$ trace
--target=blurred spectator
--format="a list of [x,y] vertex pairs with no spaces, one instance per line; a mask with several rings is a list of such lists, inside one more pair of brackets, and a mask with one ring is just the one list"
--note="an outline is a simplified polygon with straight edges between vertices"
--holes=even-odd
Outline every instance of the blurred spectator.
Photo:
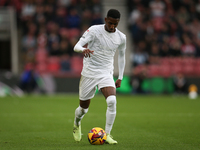
[[196,49],[191,40],[188,36],[184,34],[183,37],[183,44],[181,48],[182,55],[185,56],[193,56],[194,58],[196,51]]
[[139,42],[140,41],[145,39],[146,31],[146,25],[143,21],[142,18],[139,18],[135,21],[137,22],[130,27],[130,28],[132,36],[132,38],[133,38],[135,43]]
[[189,10],[190,14],[190,20],[191,22],[192,18],[197,18],[198,16],[198,14],[195,7],[196,7],[194,3],[193,5],[190,5],[190,12]]
[[61,55],[67,55],[72,56],[73,52],[73,47],[72,47],[70,42],[67,40],[62,40],[60,43],[60,49]]
[[[94,25],[103,24],[103,20],[100,12],[97,12],[93,14],[92,19],[91,25]],[[88,28],[88,27],[87,26],[87,28]],[[84,31],[85,31],[85,30],[84,29]]]
[[130,14],[128,22],[129,25],[132,25],[136,23],[137,19],[139,19],[140,18],[142,14],[141,14],[144,9],[142,5],[138,5],[137,7],[136,5],[136,9],[133,9]]
[[39,28],[39,32],[37,36],[37,44],[38,48],[46,48],[47,44],[48,37],[47,36],[47,31],[45,26],[40,26]]
[[[153,25],[151,20],[148,20],[146,23],[146,35],[149,36],[153,35],[154,34],[154,30]],[[147,38],[147,37],[146,36],[146,38]]]
[[146,65],[142,65],[140,66],[139,66],[132,70],[132,73],[130,83],[132,87],[133,91],[132,92],[134,93],[143,94],[147,92],[148,91],[143,91],[142,85],[144,80],[149,76],[146,75],[148,75],[147,71],[147,67]]
[[36,41],[36,35],[35,37],[36,33],[36,29],[37,29],[35,24],[34,23],[30,23],[28,26],[28,31],[27,31],[28,33],[22,37],[22,47],[24,51],[27,51],[28,48],[31,48],[36,47],[37,42]]
[[78,40],[78,38],[76,37],[74,37],[70,39],[70,44],[73,48],[74,47]]
[[160,52],[160,56],[163,57],[167,57],[171,56],[170,49],[168,44],[165,43],[161,45]]
[[66,7],[70,5],[71,0],[58,0],[57,4],[59,8],[61,6],[62,6]]
[[162,23],[160,27],[160,30],[158,38],[158,42],[164,42],[164,40],[170,36],[170,32],[169,27],[167,24]]
[[149,63],[152,64],[159,64],[160,62],[160,54],[159,47],[157,43],[153,43],[151,47],[151,50],[149,56]]
[[193,1],[189,0],[181,0],[181,6],[185,7],[188,12],[189,12],[191,4],[192,5],[194,5],[194,0]]
[[73,8],[69,10],[69,13],[66,18],[66,27],[69,28],[78,28],[79,30],[80,27],[81,19],[79,15],[78,14],[77,10],[74,8]]
[[24,2],[23,1],[21,13],[21,17],[22,21],[25,21],[32,20],[34,15],[36,11],[36,7],[33,2],[32,0],[28,1],[28,0]]
[[197,42],[196,40],[195,44],[196,50],[196,57],[200,57],[200,42],[199,41]]
[[171,37],[169,44],[170,48],[170,52],[171,56],[176,56],[174,57],[181,56],[181,47],[182,43],[181,42],[177,36],[172,36],[174,37]]
[[76,4],[76,9],[78,14],[82,14],[85,10],[91,10],[92,9],[91,5],[91,1],[85,0],[80,0],[76,2],[78,2],[77,6]]
[[147,52],[146,51],[146,43],[142,41],[141,40],[138,44],[138,46],[136,47],[134,52],[132,53],[131,58],[132,66],[136,67],[136,66],[140,65],[144,65],[148,63],[148,61],[149,57]]
[[59,27],[57,23],[53,22],[49,23],[49,28],[48,33],[49,31],[48,38],[48,43],[49,49],[51,49],[52,43],[55,42],[59,43],[60,42]]
[[61,71],[64,72],[70,72],[71,71],[71,67],[70,56],[66,54],[65,54],[61,56],[60,67],[61,65]]
[[[73,9],[80,10],[78,9],[79,5],[78,0],[70,0],[70,3],[67,8],[68,12],[66,13],[69,13],[69,10]],[[80,13],[80,12],[79,11],[79,13]]]
[[[59,71],[69,72],[72,68],[71,67],[71,61],[74,55],[73,47],[77,40],[80,36],[89,26],[103,23],[103,19],[101,15],[102,11],[102,4],[101,0],[26,0],[22,2],[18,0],[0,0],[0,6],[5,5],[15,5],[18,9],[19,14],[20,12],[20,17],[22,36],[22,49],[24,53],[22,62],[37,62],[37,70],[42,74],[49,72],[59,74]],[[75,66],[77,73],[81,67]],[[50,57],[55,56],[57,57]]]
[[34,0],[36,6],[40,5],[44,5],[45,1],[46,0]]
[[189,29],[192,34],[194,40],[197,39],[200,43],[200,21],[196,18],[195,17],[189,25]]
[[151,13],[152,17],[163,17],[165,14],[165,7],[166,7],[164,2],[160,0],[152,0],[149,5],[149,6],[151,9]]
[[30,93],[35,91],[38,87],[37,81],[38,82],[40,77],[39,76],[35,71],[35,67],[33,63],[29,63],[27,64],[26,64],[24,72],[23,72],[21,77],[20,79],[20,83],[19,87],[25,92]]
[[46,22],[52,21],[54,17],[54,12],[55,14],[54,10],[54,6],[49,4],[46,4],[45,6],[45,10],[44,14],[46,19]]
[[189,23],[188,22],[190,18],[190,16],[185,7],[181,6],[183,7],[180,7],[176,14],[176,16],[177,20],[181,20],[185,23]]
[[197,15],[198,17],[200,13],[200,0],[198,0],[196,6],[195,4]]
[[179,73],[174,76],[174,81],[173,79],[174,83],[175,91],[177,94],[183,94],[187,92],[187,83],[186,79],[182,73]]
[[[156,64],[156,66],[162,68],[162,62],[166,62],[163,64],[168,65],[166,70],[162,69],[161,73],[156,74],[152,76],[158,75],[163,76],[166,74],[170,75],[170,68],[169,68],[171,60],[180,60],[181,62],[182,57],[200,57],[200,33],[199,35],[200,27],[200,16],[199,18],[200,10],[200,0],[193,0],[195,1],[187,0],[180,0],[176,1],[170,0],[127,0],[127,7],[129,15],[128,27],[131,33],[135,49],[134,50],[135,57],[140,58],[138,55],[138,45],[140,41],[144,41],[146,45],[147,49],[144,50],[144,52],[148,53],[149,65]],[[176,64],[173,68],[176,72],[180,71],[182,68]],[[196,60],[192,61],[188,61],[187,66],[193,66],[192,62]],[[188,75],[187,71],[183,70],[184,75]],[[192,73],[192,67],[188,68]],[[167,59],[170,57],[172,59]],[[135,67],[133,64],[133,68]]]
[[64,7],[58,7],[56,11],[56,14],[54,18],[53,17],[53,21],[57,23],[60,28],[65,27],[66,27],[65,19],[66,13],[66,12]]
[[81,26],[85,25],[90,26],[91,26],[92,22],[92,14],[91,10],[87,9],[82,12],[81,22]]
[[26,53],[25,54],[25,60],[24,58],[25,62],[34,63],[35,61],[35,48],[31,47],[32,48],[28,48]]
[[37,24],[39,26],[46,25],[46,19],[44,14],[45,8],[43,5],[37,5],[36,7],[36,11],[34,16],[34,20]]
[[60,56],[61,54],[59,42],[55,41],[53,43],[52,41],[51,47],[49,51],[50,56]]
[[94,14],[98,14],[102,13],[103,10],[101,0],[92,0],[92,10]]

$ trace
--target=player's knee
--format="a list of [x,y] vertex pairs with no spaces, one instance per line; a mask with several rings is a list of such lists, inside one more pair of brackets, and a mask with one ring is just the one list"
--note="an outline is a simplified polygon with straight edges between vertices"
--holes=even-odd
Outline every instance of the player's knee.
[[116,100],[116,96],[114,95],[110,95],[112,96],[108,96],[106,100],[108,109],[113,112],[117,111],[116,110],[116,102],[117,104]]
[[114,95],[110,95],[112,96],[108,96],[106,100],[108,107],[113,106],[111,105],[116,105],[116,96]]

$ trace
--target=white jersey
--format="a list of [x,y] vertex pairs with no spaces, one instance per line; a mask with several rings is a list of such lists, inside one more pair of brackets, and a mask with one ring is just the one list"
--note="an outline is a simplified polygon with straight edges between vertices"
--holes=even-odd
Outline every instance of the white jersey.
[[119,52],[118,62],[119,66],[119,79],[122,79],[125,65],[125,56],[126,42],[126,38],[125,34],[124,34],[117,29],[116,30],[115,32],[111,33],[106,31],[104,25],[105,27],[104,23],[103,25],[95,25],[90,27],[82,36],[76,45],[75,44],[74,50],[78,52],[82,52],[85,48],[82,47],[86,44],[88,43],[87,48],[94,51],[94,53],[90,55],[90,57],[84,58],[83,61],[83,68],[81,74],[84,76],[94,78],[100,78],[109,75],[113,75],[114,65],[114,56],[117,49]]

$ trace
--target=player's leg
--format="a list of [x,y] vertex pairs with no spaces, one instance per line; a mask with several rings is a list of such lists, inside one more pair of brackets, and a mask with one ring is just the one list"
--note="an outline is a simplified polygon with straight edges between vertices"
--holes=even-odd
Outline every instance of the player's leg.
[[111,130],[112,130],[112,126],[113,126],[116,114],[116,103],[115,88],[111,87],[105,87],[101,89],[101,90],[103,94],[106,99],[107,104],[106,119],[106,124],[105,129],[106,133],[110,134]]
[[98,87],[101,91],[105,98],[107,103],[106,120],[106,124],[105,129],[106,133],[110,134],[111,130],[112,130],[112,126],[113,126],[116,114],[116,88],[115,83],[112,76],[109,76],[105,77],[101,79],[99,85],[98,83]]
[[75,111],[75,115],[74,124],[77,126],[81,125],[80,124],[80,122],[84,116],[88,111],[89,106],[90,102],[90,98],[89,100],[85,100],[85,101],[80,100],[80,106],[79,104],[78,109],[77,107]]
[[73,130],[73,134],[75,141],[81,141],[82,137],[81,128],[81,121],[84,116],[88,111],[88,109],[90,102],[90,98],[89,100],[85,100],[85,101],[80,100],[80,105],[79,105],[77,109],[76,107],[75,113],[74,126]]
[[96,86],[94,85],[93,84],[93,80],[89,78],[83,77],[82,75],[80,82],[79,89],[79,93],[80,103],[78,107],[76,108],[75,113],[74,125],[73,134],[75,141],[80,141],[82,137],[81,132],[81,121],[86,113],[88,112],[89,105],[90,103],[90,99],[93,98],[96,90]]
[[117,141],[113,140],[112,136],[110,134],[111,131],[115,120],[116,114],[116,89],[113,87],[105,87],[101,89],[101,90],[103,94],[106,99],[107,104],[106,119],[105,131],[107,134],[107,138],[106,143],[111,144],[117,144]]

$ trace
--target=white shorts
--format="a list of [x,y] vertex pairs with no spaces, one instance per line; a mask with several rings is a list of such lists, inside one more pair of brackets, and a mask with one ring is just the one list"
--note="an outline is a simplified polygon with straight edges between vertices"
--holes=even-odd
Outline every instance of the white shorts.
[[90,99],[94,97],[96,91],[96,87],[98,87],[98,91],[99,90],[104,87],[112,87],[116,88],[115,83],[115,82],[112,76],[103,77],[101,78],[90,78],[83,76],[82,75],[80,80],[79,87],[79,99],[82,100],[86,100]]

